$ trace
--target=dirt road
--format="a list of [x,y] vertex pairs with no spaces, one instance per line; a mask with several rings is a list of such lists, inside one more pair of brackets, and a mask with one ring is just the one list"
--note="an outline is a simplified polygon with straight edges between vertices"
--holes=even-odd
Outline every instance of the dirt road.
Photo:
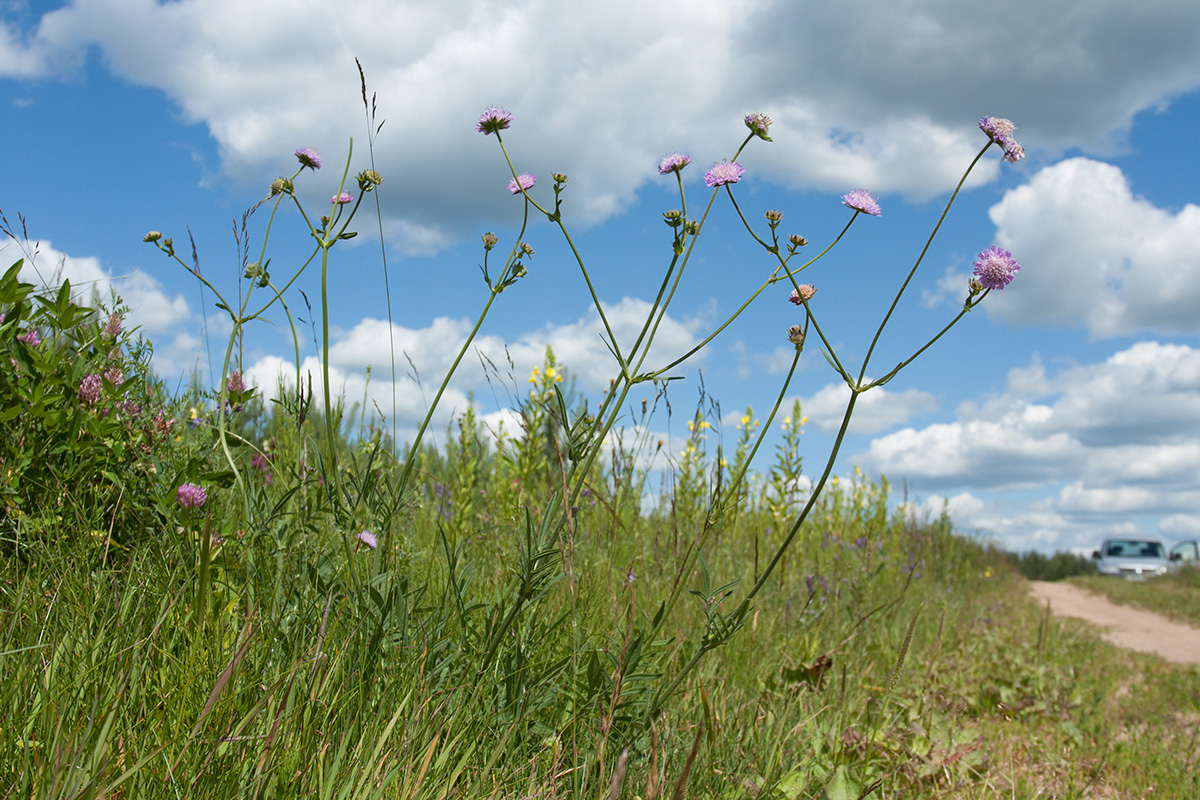
[[1031,596],[1044,606],[1049,601],[1053,614],[1083,619],[1102,628],[1104,638],[1112,644],[1141,652],[1156,654],[1169,661],[1182,664],[1200,665],[1200,629],[1172,621],[1151,612],[1113,603],[1106,598],[1092,594],[1067,583],[1032,581]]

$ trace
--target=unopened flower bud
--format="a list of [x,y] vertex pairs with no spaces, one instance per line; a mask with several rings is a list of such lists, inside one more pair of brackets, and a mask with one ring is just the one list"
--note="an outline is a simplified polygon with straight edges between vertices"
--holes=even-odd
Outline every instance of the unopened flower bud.
[[526,256],[531,256],[535,254],[535,252],[531,246],[524,242],[520,242],[520,248]]
[[493,233],[489,232],[484,234],[481,238],[486,250],[490,250],[497,244],[498,240],[496,236]]
[[688,220],[685,226],[685,230],[689,235],[694,236],[699,235],[700,227],[698,221],[692,220]]
[[976,276],[971,276],[968,283],[971,294],[976,294],[982,291],[984,287],[981,281]]
[[683,221],[683,216],[681,210],[674,209],[663,213],[664,220],[670,227],[678,227]]
[[360,191],[364,193],[371,191],[375,186],[379,185],[383,182],[383,178],[377,171],[369,169],[358,174],[357,179]]
[[162,234],[157,231],[149,231],[142,240],[145,242],[155,242],[162,238]]
[[805,334],[803,328],[799,325],[795,325],[788,328],[788,341],[799,348],[803,345],[805,338]]
[[552,173],[552,178],[556,183],[560,184],[564,184],[568,181],[568,177],[566,174],[557,172]]
[[776,210],[769,210],[764,213],[766,219],[772,222],[779,222],[784,218],[784,214]]
[[512,274],[514,279],[522,278],[527,275],[527,270],[521,262],[516,262],[512,268]]
[[793,234],[789,238],[789,243],[793,248],[797,248],[805,246],[808,244],[808,240],[800,235]]

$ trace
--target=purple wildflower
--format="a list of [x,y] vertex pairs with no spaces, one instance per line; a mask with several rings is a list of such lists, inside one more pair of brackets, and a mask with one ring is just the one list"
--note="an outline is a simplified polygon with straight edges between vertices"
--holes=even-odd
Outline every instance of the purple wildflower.
[[347,204],[353,201],[353,197],[349,194],[345,192],[339,194],[332,197],[330,201],[332,204],[341,205]]
[[1011,136],[1015,130],[1015,126],[1011,120],[1005,118],[987,117],[983,117],[979,123],[979,128],[989,136],[994,141],[1003,145],[1011,141]]
[[101,398],[103,386],[103,380],[101,375],[93,373],[86,375],[81,381],[78,391],[78,396],[80,400],[84,405],[89,407],[95,405]]
[[512,120],[512,114],[503,108],[493,106],[489,106],[481,114],[477,123],[477,131],[485,135],[489,135],[509,128]]
[[191,509],[198,508],[204,505],[207,498],[204,489],[197,485],[192,483],[185,483],[178,487],[176,494],[177,502],[185,509]]
[[17,339],[32,347],[35,347],[41,344],[41,339],[36,329],[32,329],[18,336]]
[[295,151],[295,155],[303,166],[301,167],[308,167],[316,170],[321,168],[321,160],[317,152],[310,148],[300,148]]
[[881,211],[880,206],[874,197],[870,192],[863,189],[855,189],[843,196],[842,200],[843,204],[851,208],[864,213],[875,216],[881,216]]
[[714,163],[703,178],[706,185],[713,188],[739,182],[745,171],[740,164],[723,159],[722,161]]
[[361,543],[366,545],[372,550],[377,549],[378,544],[376,536],[369,531],[364,530],[356,535],[356,539]]
[[672,152],[664,157],[660,163],[658,169],[659,175],[665,175],[671,172],[678,173],[691,162],[690,156],[676,152]]
[[766,141],[772,141],[767,133],[772,121],[767,115],[759,113],[748,114],[744,118],[744,122],[746,126],[753,134]]
[[527,190],[533,186],[537,181],[537,177],[528,173],[522,173],[508,183],[508,190],[513,194],[520,194],[523,190]]
[[241,371],[240,370],[232,372],[228,377],[226,389],[228,394],[240,394],[246,391],[246,389]]
[[112,339],[116,339],[120,334],[122,330],[121,317],[117,312],[113,312],[108,319],[102,330],[102,334],[106,337]]
[[980,120],[979,128],[988,135],[991,140],[1004,148],[1003,160],[1014,163],[1024,157],[1024,148],[1013,139],[1013,134],[1016,126],[1007,118],[985,117]]
[[805,284],[801,284],[797,289],[793,289],[789,297],[789,301],[796,305],[802,305],[804,301],[811,299],[816,294],[816,288],[811,285]]
[[984,288],[990,289],[1003,290],[1013,279],[1020,266],[1010,252],[993,245],[987,250],[980,253],[977,260],[974,264],[973,274],[978,277]]
[[1002,160],[1013,163],[1025,157],[1024,149],[1019,143],[1013,142],[1009,142],[1005,147],[1004,155]]
[[113,367],[103,373],[103,378],[117,387],[121,386],[125,380],[123,373],[119,367]]

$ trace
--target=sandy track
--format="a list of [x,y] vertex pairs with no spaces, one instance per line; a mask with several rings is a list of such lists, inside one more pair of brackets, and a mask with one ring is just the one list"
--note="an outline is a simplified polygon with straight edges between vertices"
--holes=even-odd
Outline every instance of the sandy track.
[[1053,614],[1083,619],[1100,627],[1103,638],[1113,644],[1140,652],[1158,655],[1166,660],[1181,664],[1200,665],[1200,629],[1172,621],[1154,613],[1112,603],[1107,599],[1066,583],[1033,581],[1030,585],[1032,597],[1044,606],[1048,601]]

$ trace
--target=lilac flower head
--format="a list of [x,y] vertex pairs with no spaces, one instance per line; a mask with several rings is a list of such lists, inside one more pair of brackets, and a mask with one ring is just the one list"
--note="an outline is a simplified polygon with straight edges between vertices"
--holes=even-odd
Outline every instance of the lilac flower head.
[[315,170],[321,168],[321,160],[317,152],[310,148],[300,148],[295,151],[295,155],[303,166],[301,167],[308,167]]
[[977,276],[984,288],[990,289],[1003,290],[1013,279],[1020,266],[1010,252],[993,245],[987,250],[981,252],[974,264],[973,275]]
[[671,172],[679,173],[685,167],[689,164],[691,160],[690,156],[676,152],[672,152],[664,157],[660,163],[658,169],[659,175],[665,175]]
[[240,370],[232,373],[228,376],[226,389],[228,394],[240,394],[246,391],[245,384]]
[[1003,118],[985,117],[980,120],[979,128],[988,135],[991,140],[1004,148],[1003,160],[1014,163],[1024,157],[1024,148],[1012,138],[1016,127],[1010,120]]
[[81,380],[78,392],[78,396],[80,400],[84,405],[89,407],[95,405],[101,398],[103,386],[103,380],[101,375],[93,373],[86,376]]
[[880,206],[874,197],[870,192],[863,189],[855,189],[843,196],[842,200],[843,204],[851,208],[873,216],[881,216],[881,211]]
[[772,121],[767,115],[759,113],[748,114],[744,118],[744,122],[746,126],[753,134],[766,141],[772,141],[767,133]]
[[198,508],[204,505],[207,498],[204,489],[197,485],[192,483],[185,483],[178,487],[176,494],[177,502],[185,509],[191,509]]
[[352,202],[353,198],[350,194],[343,192],[332,197],[330,201],[332,204],[339,205],[343,205]]
[[520,194],[523,190],[527,190],[535,184],[537,180],[537,176],[527,173],[522,173],[508,183],[508,190],[513,194]]
[[36,329],[32,329],[16,337],[17,339],[32,347],[35,347],[41,344],[41,339]]
[[376,536],[369,531],[364,530],[356,535],[356,539],[361,543],[364,544],[373,550],[377,549],[378,544]]
[[1014,142],[1010,142],[1005,147],[1004,155],[1002,160],[1013,163],[1025,157],[1024,148],[1018,143]]
[[124,383],[125,379],[122,371],[119,366],[114,366],[104,372],[103,377],[115,386],[118,387]]
[[713,164],[704,177],[705,184],[710,187],[715,187],[739,182],[745,171],[741,164],[724,159]]
[[796,305],[803,305],[803,302],[811,299],[816,294],[816,288],[811,285],[805,284],[801,284],[797,289],[793,289],[789,297],[789,301]]
[[1011,120],[1004,118],[988,117],[984,117],[980,120],[979,128],[989,136],[994,141],[1003,145],[1011,141],[1011,136],[1015,130],[1015,126]]
[[509,128],[512,120],[512,114],[503,108],[493,106],[489,106],[481,114],[477,123],[477,131],[485,135],[489,135]]

